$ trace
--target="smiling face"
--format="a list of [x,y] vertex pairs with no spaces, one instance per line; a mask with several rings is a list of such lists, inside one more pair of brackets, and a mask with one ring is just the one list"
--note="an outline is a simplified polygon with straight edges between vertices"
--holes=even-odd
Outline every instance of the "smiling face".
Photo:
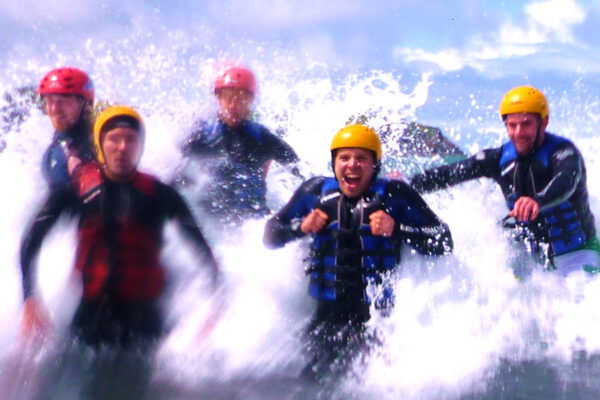
[[74,95],[54,94],[43,95],[45,110],[54,128],[60,132],[67,130],[74,126],[78,121],[84,106],[84,102],[79,97]]
[[[541,119],[538,114],[528,113],[520,113],[516,114],[508,114],[505,119],[505,124],[510,139],[514,145],[519,155],[528,155],[536,145],[539,146],[543,143],[545,135],[545,129],[548,123],[548,117]],[[536,144],[536,138],[538,138],[538,127],[540,133],[538,141]]]
[[105,161],[107,175],[112,179],[119,182],[127,181],[133,174],[137,168],[142,150],[142,141],[139,132],[131,128],[119,127],[106,132],[103,136],[102,143],[102,149]]
[[253,99],[253,95],[249,91],[239,88],[226,87],[219,90],[216,95],[219,108],[219,116],[227,125],[234,128],[238,126],[243,122],[249,118]]
[[373,152],[370,150],[359,148],[340,148],[336,153],[334,160],[334,171],[341,191],[347,198],[356,198],[361,196],[367,191],[371,184],[374,175],[375,163]]

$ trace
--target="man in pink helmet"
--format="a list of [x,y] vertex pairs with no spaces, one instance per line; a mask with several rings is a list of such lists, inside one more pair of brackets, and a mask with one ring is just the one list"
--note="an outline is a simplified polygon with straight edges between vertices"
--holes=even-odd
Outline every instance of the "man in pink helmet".
[[[256,76],[247,68],[242,66],[229,66],[220,73],[215,82],[214,91],[218,105],[218,111],[216,120],[202,121],[197,123],[192,134],[183,147],[183,154],[189,158],[198,157],[201,162],[211,166],[210,171],[211,182],[205,193],[206,197],[200,201],[205,211],[215,216],[222,216],[224,211],[236,221],[248,217],[260,217],[269,213],[266,203],[266,177],[271,162],[275,161],[292,167],[292,173],[299,175],[298,169],[292,165],[300,161],[292,148],[280,138],[273,134],[264,126],[251,120],[251,107],[257,92]],[[186,179],[180,175],[179,182],[184,185]]]
[[49,186],[53,188],[69,182],[74,168],[83,160],[94,160],[94,154],[91,136],[92,115],[94,98],[94,89],[93,82],[86,73],[76,68],[68,67],[60,67],[52,70],[45,75],[40,82],[38,92],[44,103],[44,109],[50,120],[55,130],[52,142],[45,152],[42,162],[42,170]]

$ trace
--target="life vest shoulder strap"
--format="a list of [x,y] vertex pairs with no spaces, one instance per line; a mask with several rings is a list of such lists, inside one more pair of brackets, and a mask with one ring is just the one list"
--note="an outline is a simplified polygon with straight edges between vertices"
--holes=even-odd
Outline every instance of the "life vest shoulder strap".
[[86,163],[77,168],[74,178],[75,183],[76,181],[79,196],[85,199],[89,199],[90,196],[97,194],[101,190],[101,186],[103,182],[103,177],[100,164],[93,162],[89,163]]
[[156,192],[156,183],[157,179],[152,175],[141,172],[138,171],[134,177],[132,181],[132,186],[144,193],[148,195],[153,196]]

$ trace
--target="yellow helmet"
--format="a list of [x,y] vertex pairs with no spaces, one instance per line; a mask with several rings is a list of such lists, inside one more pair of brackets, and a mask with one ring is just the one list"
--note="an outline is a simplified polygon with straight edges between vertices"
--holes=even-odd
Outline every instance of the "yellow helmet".
[[542,92],[535,88],[530,86],[520,86],[512,89],[507,92],[500,103],[500,113],[502,117],[509,114],[518,113],[532,113],[539,114],[542,119],[549,115],[549,108],[546,98]]
[[364,125],[356,124],[352,125],[348,125],[337,132],[332,141],[330,150],[333,151],[342,148],[361,148],[371,150],[376,153],[376,161],[380,161],[382,157],[382,148],[380,140],[376,132],[372,129]]
[[101,164],[105,162],[103,153],[102,153],[100,144],[101,134],[103,133],[103,129],[108,121],[116,117],[131,117],[140,125],[138,130],[142,136],[143,141],[145,130],[143,121],[139,113],[132,108],[126,106],[118,105],[116,106],[111,106],[101,112],[97,117],[94,126],[94,144],[96,148],[98,160]]

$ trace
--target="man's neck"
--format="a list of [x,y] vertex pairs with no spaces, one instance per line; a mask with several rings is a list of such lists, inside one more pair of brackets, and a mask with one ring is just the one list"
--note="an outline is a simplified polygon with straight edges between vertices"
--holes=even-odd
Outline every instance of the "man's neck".
[[116,175],[110,172],[106,166],[104,168],[104,173],[107,179],[112,182],[119,183],[126,183],[131,181],[137,173],[137,169],[136,169],[129,174],[127,175]]

